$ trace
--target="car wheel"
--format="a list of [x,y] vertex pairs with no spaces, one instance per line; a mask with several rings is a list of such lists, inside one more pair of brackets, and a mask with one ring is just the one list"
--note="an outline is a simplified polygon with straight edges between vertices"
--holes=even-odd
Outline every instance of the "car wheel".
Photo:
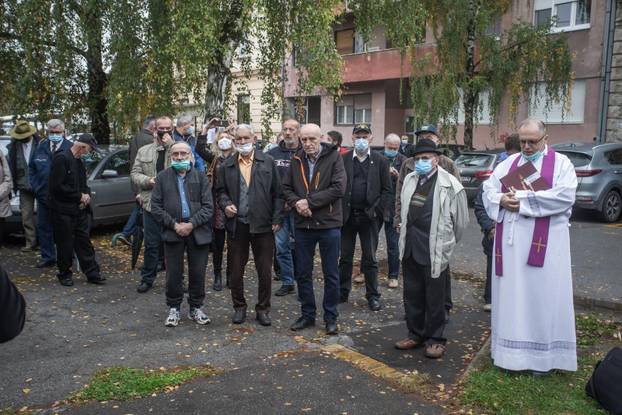
[[620,194],[615,190],[610,190],[605,197],[602,210],[601,215],[604,221],[609,223],[617,221],[619,219],[622,208],[622,198]]

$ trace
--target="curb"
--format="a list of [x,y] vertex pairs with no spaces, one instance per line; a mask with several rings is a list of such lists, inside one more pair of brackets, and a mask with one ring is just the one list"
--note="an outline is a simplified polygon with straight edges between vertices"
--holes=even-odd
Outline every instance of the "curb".
[[590,309],[602,309],[610,311],[615,311],[622,312],[622,303],[614,301],[608,300],[596,299],[578,295],[574,295],[574,304]]

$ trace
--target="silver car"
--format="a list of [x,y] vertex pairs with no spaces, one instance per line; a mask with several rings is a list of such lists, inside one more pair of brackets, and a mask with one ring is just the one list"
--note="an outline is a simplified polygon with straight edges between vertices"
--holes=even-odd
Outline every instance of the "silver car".
[[552,146],[555,150],[567,156],[574,165],[578,180],[575,205],[576,207],[598,211],[602,219],[606,222],[614,222],[619,219],[622,211],[622,143],[591,144],[583,143],[563,143]]
[[[136,202],[130,184],[130,172],[129,151],[127,146],[111,145],[109,146],[97,146],[101,153],[91,153],[84,161],[87,172],[87,182],[91,190],[91,201],[92,215],[90,219],[92,226],[123,222],[127,220]],[[19,232],[21,228],[21,220],[19,202],[19,197],[12,197],[11,203],[13,215],[7,218],[7,224],[10,232]]]

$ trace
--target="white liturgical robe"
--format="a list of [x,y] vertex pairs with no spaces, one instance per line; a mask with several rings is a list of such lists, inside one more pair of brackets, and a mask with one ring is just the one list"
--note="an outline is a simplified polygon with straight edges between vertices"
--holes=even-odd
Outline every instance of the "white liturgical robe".
[[[534,191],[518,190],[515,195],[520,202],[519,212],[511,212],[501,207],[502,185],[500,181],[509,171],[516,158],[520,157],[518,167],[527,161],[519,153],[511,156],[498,165],[489,180],[484,183],[483,203],[489,216],[497,223],[503,222],[502,240],[496,240],[493,255],[498,255],[502,261],[502,276],[497,276],[493,259],[492,284],[492,314],[491,355],[495,365],[510,370],[526,370],[547,371],[554,369],[573,371],[577,369],[575,324],[574,315],[569,234],[569,220],[575,197],[577,182],[574,167],[567,157],[555,152],[552,187],[548,190]],[[549,216],[550,222],[543,267],[533,266],[527,263],[530,252],[536,218]],[[541,173],[544,155],[533,163],[537,171]],[[545,156],[550,151],[548,145],[543,152]]]

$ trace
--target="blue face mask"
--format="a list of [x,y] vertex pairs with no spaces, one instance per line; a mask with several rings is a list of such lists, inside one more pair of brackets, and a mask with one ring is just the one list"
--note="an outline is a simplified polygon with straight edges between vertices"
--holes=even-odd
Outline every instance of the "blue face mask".
[[369,144],[368,140],[363,138],[358,138],[360,139],[356,139],[354,145],[357,152],[362,153],[368,150]]
[[188,128],[185,131],[185,135],[192,135],[194,133],[194,129],[192,126]]
[[398,153],[398,151],[396,150],[386,149],[385,147],[384,153],[386,157],[391,158],[391,159],[396,157]]
[[63,140],[63,135],[61,134],[57,134],[51,133],[47,136],[50,141],[58,143],[59,142]]
[[523,152],[521,152],[522,157],[527,160],[533,163],[534,162],[535,162],[543,155],[542,151],[539,151],[531,155],[527,155]]
[[180,161],[172,161],[171,163],[171,167],[175,170],[179,172],[182,171],[189,171],[191,167],[191,164],[190,160],[182,160]]
[[418,175],[427,175],[432,169],[432,160],[427,160],[421,159],[416,161],[415,162],[415,170],[417,174]]

